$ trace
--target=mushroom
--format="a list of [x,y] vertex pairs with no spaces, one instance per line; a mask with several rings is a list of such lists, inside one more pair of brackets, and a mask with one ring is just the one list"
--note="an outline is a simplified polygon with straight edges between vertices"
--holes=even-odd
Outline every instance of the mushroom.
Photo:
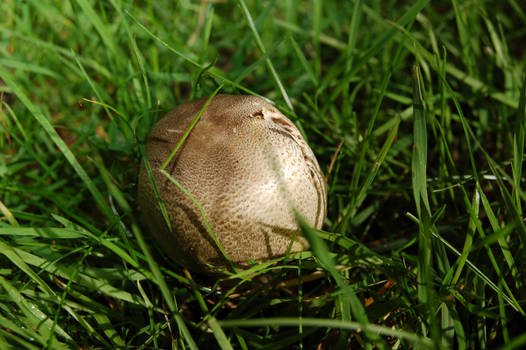
[[[182,104],[170,112],[156,124],[147,138],[146,153],[160,197],[165,207],[169,224],[163,215],[149,175],[143,162],[140,170],[138,188],[138,203],[144,214],[148,229],[171,258],[191,270],[213,274],[214,267],[222,269],[229,267],[225,255],[236,267],[245,268],[250,260],[261,261],[308,249],[308,241],[300,234],[296,214],[301,215],[311,227],[321,229],[326,215],[326,189],[324,179],[315,156],[293,123],[264,98],[252,96],[216,95],[205,108],[200,118],[166,167],[164,175],[160,169],[192,123],[206,102],[205,98]],[[212,238],[217,237],[218,245]]]

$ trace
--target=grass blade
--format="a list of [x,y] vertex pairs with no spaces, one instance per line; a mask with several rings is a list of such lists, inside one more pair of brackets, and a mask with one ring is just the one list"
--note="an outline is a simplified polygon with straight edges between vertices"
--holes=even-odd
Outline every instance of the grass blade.
[[[254,37],[257,46],[263,55],[267,55],[265,47],[260,37],[254,22],[250,13],[246,5],[244,0],[238,0],[238,3],[241,8],[244,17]],[[269,70],[285,101],[288,107],[291,111],[295,111],[289,97],[275,69],[270,57],[267,57],[265,61]]]
[[65,143],[60,137],[49,121],[31,101],[23,91],[23,89],[13,80],[11,75],[4,67],[0,66],[0,76],[16,95],[46,132],[76,172],[90,192],[98,205],[105,215],[112,218],[111,210],[102,195],[79,162]]
[[297,327],[301,325],[304,327],[320,327],[335,328],[359,331],[361,330],[375,334],[379,334],[408,340],[416,346],[426,349],[434,349],[433,343],[427,338],[418,336],[418,335],[401,330],[393,329],[372,324],[329,319],[313,318],[304,318],[300,319],[292,318],[270,318],[266,319],[234,320],[218,321],[223,328],[240,327],[278,326],[286,326]]
[[217,340],[218,344],[222,350],[233,350],[233,348],[222,329],[220,323],[213,317],[212,317],[208,320],[208,324]]
[[114,41],[114,34],[110,33],[109,29],[102,21],[97,13],[93,9],[87,0],[76,0],[79,5],[86,16],[95,28],[99,34],[102,40],[114,56],[118,54],[117,44]]

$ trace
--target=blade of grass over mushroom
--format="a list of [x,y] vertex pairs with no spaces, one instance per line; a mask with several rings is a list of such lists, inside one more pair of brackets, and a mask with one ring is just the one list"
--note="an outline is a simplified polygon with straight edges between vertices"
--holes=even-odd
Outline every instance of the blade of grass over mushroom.
[[190,125],[185,132],[168,157],[161,166],[160,169],[162,171],[166,168],[175,155],[190,133],[199,120],[204,111],[208,105],[217,94],[223,87],[221,84],[210,96],[206,101],[201,109]]
[[416,334],[401,330],[389,328],[367,323],[355,322],[339,320],[318,318],[263,318],[259,319],[228,320],[218,322],[223,328],[240,327],[276,326],[290,326],[295,327],[302,325],[305,327],[320,327],[346,329],[351,330],[368,332],[407,340],[415,345],[420,346],[426,349],[433,349],[434,345],[429,338],[419,336]]
[[[263,55],[266,55],[266,50],[264,45],[259,35],[258,31],[250,13],[246,5],[244,0],[236,0],[241,8],[244,17],[254,37],[257,46]],[[289,97],[278,75],[269,56],[265,61],[272,77],[277,85],[288,107],[291,111],[295,111]]]
[[230,258],[228,256],[214,232],[207,219],[204,210],[201,205],[190,192],[189,192],[176,180],[167,172],[163,168],[159,171],[165,176],[180,190],[191,200],[198,209],[200,213],[203,220],[203,223],[208,233],[216,245],[220,252],[234,272],[235,274],[236,269]]
[[60,137],[49,121],[36,106],[31,101],[23,91],[23,90],[12,78],[11,74],[4,68],[0,65],[0,76],[4,81],[12,90],[31,113],[36,120],[43,128],[74,169],[93,196],[96,202],[107,217],[111,218],[112,214],[111,209],[105,201],[102,195],[74,155],[65,143]]
[[139,147],[142,158],[148,177],[150,183],[152,187],[156,201],[159,207],[164,220],[170,232],[173,230],[170,218],[167,211],[166,206],[160,195],[158,187],[154,177],[150,162],[147,156],[145,146],[141,144]]

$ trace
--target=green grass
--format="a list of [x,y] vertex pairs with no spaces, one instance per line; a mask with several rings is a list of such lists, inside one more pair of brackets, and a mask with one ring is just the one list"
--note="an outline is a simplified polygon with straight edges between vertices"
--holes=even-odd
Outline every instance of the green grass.
[[[526,245],[524,152],[526,121],[526,50],[526,9],[521,1],[362,1],[174,1],[26,0],[0,2],[0,339],[1,349],[135,348],[144,349],[272,349],[359,348],[516,349],[526,346]],[[219,280],[189,272],[166,257],[144,227],[136,201],[137,176],[146,137],[153,124],[178,103],[213,94],[221,86],[221,93],[262,95],[271,100],[302,130],[327,177],[329,208],[323,232],[303,227],[313,249],[251,267]]]

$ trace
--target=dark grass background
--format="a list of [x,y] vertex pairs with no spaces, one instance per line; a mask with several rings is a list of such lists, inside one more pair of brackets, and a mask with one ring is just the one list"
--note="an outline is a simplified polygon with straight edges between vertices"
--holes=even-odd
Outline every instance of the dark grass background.
[[[0,15],[0,349],[120,348],[207,349],[458,348],[462,349],[519,348],[526,345],[525,285],[526,268],[524,207],[525,64],[526,8],[521,1],[320,1],[199,1],[1,0]],[[303,132],[327,177],[329,200],[328,217],[322,232],[303,227],[313,250],[254,267],[252,273],[218,280],[188,272],[164,255],[145,229],[136,201],[137,174],[145,137],[153,124],[178,103],[212,94],[223,83],[221,93],[262,95],[274,102]]]

